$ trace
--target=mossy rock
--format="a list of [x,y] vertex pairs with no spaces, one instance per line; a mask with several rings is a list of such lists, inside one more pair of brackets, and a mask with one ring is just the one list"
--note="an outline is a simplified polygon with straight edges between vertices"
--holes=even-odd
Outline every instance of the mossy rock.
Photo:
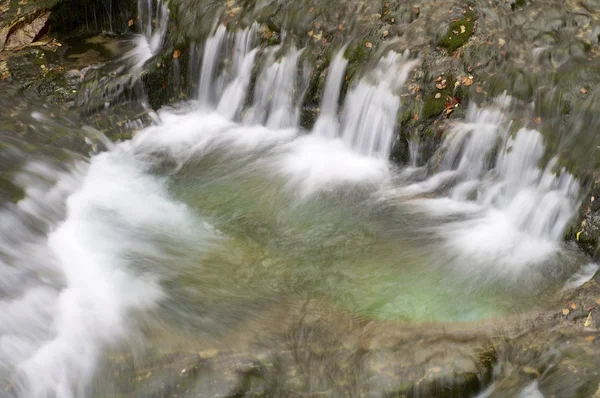
[[14,203],[16,203],[21,200],[25,197],[25,191],[21,187],[16,185],[6,178],[0,175],[0,198],[5,198],[9,200]]
[[460,19],[451,23],[446,34],[438,43],[438,45],[447,49],[449,53],[452,53],[465,44],[474,33],[474,23],[477,18],[477,14],[471,11],[469,11]]

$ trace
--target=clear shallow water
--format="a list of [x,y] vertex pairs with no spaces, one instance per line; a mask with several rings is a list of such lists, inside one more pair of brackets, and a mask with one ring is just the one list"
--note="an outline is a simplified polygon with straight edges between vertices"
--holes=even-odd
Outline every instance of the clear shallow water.
[[[327,124],[333,131],[302,132],[296,125],[303,83],[296,63],[300,50],[291,48],[279,61],[271,54],[253,103],[244,109],[239,99],[248,97],[246,79],[254,57],[246,46],[248,30],[235,35],[219,30],[214,40],[214,55],[206,58],[200,70],[207,81],[200,102],[160,111],[160,123],[140,131],[133,139],[64,169],[53,169],[44,163],[29,163],[13,182],[25,188],[26,198],[4,209],[0,243],[1,261],[0,363],[7,396],[85,396],[107,351],[143,350],[168,328],[175,340],[181,336],[224,337],[247,321],[260,322],[260,312],[298,296],[320,298],[341,311],[377,319],[399,320],[413,323],[477,321],[528,310],[544,303],[588,261],[585,257],[562,243],[562,232],[578,204],[578,183],[551,163],[544,169],[537,168],[544,147],[539,133],[530,129],[510,132],[509,98],[503,97],[486,109],[471,108],[466,120],[450,130],[434,169],[399,169],[387,161],[404,72],[397,79],[376,84],[378,69],[357,84],[343,110],[328,98]],[[210,62],[217,62],[222,41],[240,43],[238,67],[217,79]],[[418,61],[391,52],[381,63],[405,72]],[[373,97],[381,102],[380,112],[364,112]],[[329,85],[331,93],[340,92],[337,72]],[[223,98],[233,98],[231,112],[224,112]]]

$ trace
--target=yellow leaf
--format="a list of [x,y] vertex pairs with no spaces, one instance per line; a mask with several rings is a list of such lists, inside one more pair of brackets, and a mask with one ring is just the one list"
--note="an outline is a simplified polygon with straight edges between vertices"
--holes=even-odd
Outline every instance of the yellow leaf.
[[460,25],[460,33],[462,34],[466,32],[466,27],[464,25]]
[[562,314],[566,316],[567,315],[569,314],[570,310],[568,308],[564,308],[562,311]]
[[592,323],[592,316],[591,311],[588,315],[588,316],[584,324],[585,327],[589,327]]
[[580,231],[576,233],[576,240],[579,241],[580,236],[583,231]]

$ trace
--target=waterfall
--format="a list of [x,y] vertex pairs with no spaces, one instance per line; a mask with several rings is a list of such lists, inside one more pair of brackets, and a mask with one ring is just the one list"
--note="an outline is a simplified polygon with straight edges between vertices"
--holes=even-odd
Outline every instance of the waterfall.
[[386,57],[382,58],[372,74],[362,78],[356,87],[352,88],[347,96],[342,117],[342,140],[357,151],[363,154],[388,159],[391,152],[396,124],[396,117],[400,109],[400,98],[397,92],[403,85],[406,80],[411,69],[417,64],[418,60],[409,60],[408,52],[402,55],[391,51]]
[[225,71],[221,76],[221,85],[225,87],[222,94],[216,111],[229,119],[233,119],[239,114],[245,103],[247,92],[255,62],[259,50],[254,48],[256,40],[256,33],[259,26],[255,23],[250,28],[236,32],[233,36],[234,45],[232,50],[227,52],[232,58],[229,62],[231,66],[230,71]]
[[[255,23],[249,28],[229,33],[224,25],[219,26],[213,36],[207,39],[203,51],[198,94],[199,103],[204,109],[216,108],[217,112],[231,120],[241,119],[245,125],[264,125],[272,129],[298,128],[301,104],[311,70],[305,66],[301,69],[299,62],[303,50],[291,46],[282,57],[280,45],[263,50],[255,47],[258,27]],[[373,71],[365,75],[348,93],[341,116],[338,115],[341,89],[348,61],[344,57],[345,46],[337,52],[331,64],[326,82],[319,116],[312,132],[316,136],[332,139],[340,138],[348,147],[363,155],[384,159],[389,158],[395,135],[396,119],[401,106],[400,93],[411,69],[420,61],[410,58],[408,52],[401,54],[390,52],[378,62]],[[248,93],[254,68],[259,59],[264,66],[258,74],[252,93]],[[198,62],[193,56],[189,70],[195,70]],[[244,104],[250,95],[252,99],[248,107]]]
[[140,20],[140,34],[136,39],[136,46],[124,57],[133,59],[136,67],[141,68],[147,60],[156,54],[162,47],[167,31],[169,15],[169,9],[163,0],[138,0],[138,13]]
[[421,144],[419,135],[415,134],[416,135],[408,140],[409,156],[409,166],[413,168],[418,167],[420,158]]
[[225,26],[221,25],[213,36],[207,39],[205,45],[202,59],[202,63],[198,97],[199,101],[202,106],[207,106],[211,104],[214,96],[214,73],[221,55],[221,50],[227,31]]
[[[442,155],[438,170],[426,180],[409,185],[398,190],[401,196],[414,197],[413,203],[428,213],[440,216],[460,216],[467,219],[449,225],[442,231],[453,251],[457,251],[460,259],[476,259],[481,263],[504,267],[506,272],[529,265],[538,264],[549,256],[558,252],[564,231],[577,208],[579,185],[573,176],[563,169],[558,168],[556,159],[551,160],[543,169],[538,168],[544,153],[543,136],[536,130],[521,128],[511,134],[511,121],[506,115],[512,98],[505,96],[498,99],[496,106],[480,109],[474,106],[470,108],[465,121],[454,126],[447,135],[440,150]],[[437,194],[437,198],[428,200],[421,197],[425,195]]]
[[334,138],[338,136],[339,132],[338,109],[338,105],[341,87],[345,74],[346,67],[348,62],[344,57],[344,53],[346,46],[344,46],[337,54],[334,58],[330,66],[322,101],[321,111],[313,129],[315,134],[330,138]]

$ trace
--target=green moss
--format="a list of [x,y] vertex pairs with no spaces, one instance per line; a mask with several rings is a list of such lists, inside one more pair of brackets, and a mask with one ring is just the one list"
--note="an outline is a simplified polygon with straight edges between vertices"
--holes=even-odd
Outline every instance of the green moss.
[[279,35],[275,33],[271,35],[272,36],[268,39],[267,44],[269,46],[275,46],[281,44],[281,39]]
[[571,104],[568,102],[570,101],[562,100],[561,103],[561,112],[563,115],[567,115],[571,113],[572,109]]
[[446,34],[438,43],[439,46],[447,48],[448,52],[452,53],[465,44],[474,33],[474,23],[478,16],[474,12],[470,11],[465,14],[464,17],[457,21],[452,22]]
[[25,191],[20,187],[16,185],[4,177],[0,176],[0,192],[8,197],[11,201],[15,203],[21,200],[25,197]]
[[370,52],[365,45],[365,42],[359,42],[357,45],[347,48],[344,55],[348,62],[346,73],[348,83],[352,81],[353,77],[357,76],[359,71],[365,64],[369,60]]
[[442,98],[437,99],[433,98],[430,98],[425,101],[423,109],[423,117],[426,119],[433,118],[438,116],[444,111],[445,107],[445,100]]

